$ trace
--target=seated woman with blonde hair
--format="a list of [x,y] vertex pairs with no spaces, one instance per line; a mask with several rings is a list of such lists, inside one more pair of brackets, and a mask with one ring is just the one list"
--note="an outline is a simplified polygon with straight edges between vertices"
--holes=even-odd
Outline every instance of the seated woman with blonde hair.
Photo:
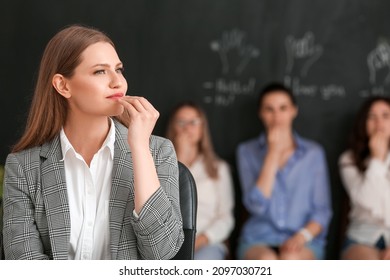
[[178,159],[190,169],[196,183],[198,195],[197,228],[197,233],[195,245],[195,259],[225,259],[227,251],[224,241],[228,238],[233,228],[234,223],[233,210],[234,203],[233,198],[233,185],[230,171],[227,163],[217,157],[214,151],[210,137],[206,115],[199,106],[191,102],[185,102],[176,106],[170,115],[166,137],[172,141],[176,150]]

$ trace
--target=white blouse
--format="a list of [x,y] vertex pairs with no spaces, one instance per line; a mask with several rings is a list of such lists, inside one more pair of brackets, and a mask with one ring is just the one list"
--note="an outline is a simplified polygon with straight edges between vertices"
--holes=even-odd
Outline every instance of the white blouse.
[[62,128],[60,135],[63,156],[71,222],[70,243],[68,249],[68,259],[111,259],[110,244],[109,217],[109,199],[111,187],[115,136],[115,125],[111,119],[111,126],[107,137],[99,151],[94,155],[89,168],[81,155],[76,152],[66,136]]
[[390,152],[384,162],[376,159],[369,159],[366,171],[362,175],[353,162],[351,152],[347,151],[341,155],[339,162],[341,177],[343,183],[349,196],[351,204],[351,210],[349,215],[350,221],[347,234],[351,238],[363,244],[374,245],[381,235],[385,237],[386,244],[390,244]]
[[189,167],[196,183],[198,198],[197,221],[197,234],[206,234],[210,244],[222,242],[228,238],[234,226],[234,222],[233,209],[234,205],[233,184],[229,168],[226,162],[220,161],[218,165],[218,170],[219,178],[214,180],[208,176],[201,156]]

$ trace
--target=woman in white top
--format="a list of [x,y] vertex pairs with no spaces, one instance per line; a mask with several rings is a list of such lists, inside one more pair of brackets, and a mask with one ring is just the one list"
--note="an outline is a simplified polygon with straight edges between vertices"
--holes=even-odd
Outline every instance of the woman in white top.
[[390,153],[390,98],[384,97],[373,97],[366,101],[359,112],[351,138],[349,150],[342,154],[339,162],[342,180],[351,202],[350,219],[344,248],[342,254],[342,259],[390,259]]
[[197,233],[195,245],[195,259],[225,259],[227,251],[223,243],[229,236],[234,226],[233,208],[234,204],[233,199],[233,185],[230,171],[227,163],[218,158],[214,152],[208,127],[206,116],[202,109],[197,105],[191,102],[187,102],[177,105],[171,113],[167,129],[167,138],[173,142],[179,160],[189,168],[193,176],[196,183],[198,195],[197,228]]

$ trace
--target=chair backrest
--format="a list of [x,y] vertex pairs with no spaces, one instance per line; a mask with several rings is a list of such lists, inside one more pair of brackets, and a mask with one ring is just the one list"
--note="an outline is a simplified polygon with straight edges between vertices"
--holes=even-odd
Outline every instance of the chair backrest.
[[183,223],[183,227],[185,239],[178,253],[171,259],[178,260],[192,260],[194,257],[194,251],[196,231],[197,199],[197,194],[196,185],[193,177],[191,173],[185,165],[178,161],[179,171],[179,182],[180,202],[180,206]]
[[3,210],[2,199],[0,196],[0,260],[4,260],[5,258],[3,247],[3,215]]

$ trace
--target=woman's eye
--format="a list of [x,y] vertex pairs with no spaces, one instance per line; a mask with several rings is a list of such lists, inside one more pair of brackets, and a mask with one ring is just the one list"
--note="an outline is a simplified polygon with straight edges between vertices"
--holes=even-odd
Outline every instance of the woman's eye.
[[93,73],[95,74],[104,74],[105,72],[105,70],[98,70]]
[[123,73],[124,72],[124,68],[122,67],[118,68],[116,71],[119,73]]

